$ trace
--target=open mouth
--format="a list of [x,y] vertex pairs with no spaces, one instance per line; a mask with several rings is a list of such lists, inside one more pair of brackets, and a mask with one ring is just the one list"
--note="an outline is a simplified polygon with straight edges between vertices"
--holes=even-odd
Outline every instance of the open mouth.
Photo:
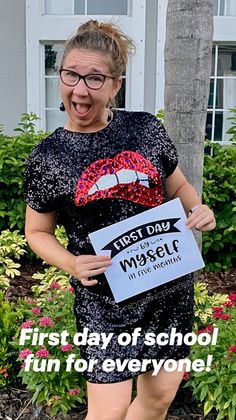
[[141,155],[135,152],[129,151],[125,151],[120,153],[113,158],[103,159],[97,161],[91,164],[82,174],[77,184],[75,196],[75,205],[80,206],[92,201],[104,198],[121,198],[152,207],[163,203],[163,190],[161,178],[156,168],[146,159]]
[[87,114],[90,110],[91,109],[91,105],[89,104],[80,104],[73,102],[72,101],[75,110],[78,115],[83,116],[87,115]]

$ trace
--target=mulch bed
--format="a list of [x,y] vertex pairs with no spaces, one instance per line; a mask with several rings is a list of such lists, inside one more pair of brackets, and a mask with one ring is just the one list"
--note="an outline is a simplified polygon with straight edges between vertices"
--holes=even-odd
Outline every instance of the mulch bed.
[[[0,392],[0,420],[46,420],[53,419],[42,406],[37,407],[31,403],[32,395],[20,386],[21,385]],[[213,410],[204,418],[202,409],[198,405],[197,401],[193,397],[190,390],[181,386],[169,410],[168,415],[166,420],[193,420],[215,420],[217,415]],[[32,279],[32,274],[36,271],[42,270],[42,266],[34,267],[27,265],[21,268],[21,275],[11,280],[9,288],[7,292],[7,298],[16,303],[19,297],[32,296],[31,285],[38,284],[37,280]],[[210,294],[215,293],[228,293],[236,291],[236,268],[228,273],[202,273],[198,275],[198,281],[206,282]],[[84,420],[86,415],[86,407],[82,406],[70,412],[65,418],[61,415],[53,417],[54,420]]]

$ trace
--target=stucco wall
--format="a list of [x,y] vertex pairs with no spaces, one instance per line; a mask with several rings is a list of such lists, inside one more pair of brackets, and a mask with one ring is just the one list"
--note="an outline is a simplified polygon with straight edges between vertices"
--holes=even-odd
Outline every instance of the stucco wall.
[[26,65],[25,42],[25,0],[0,0],[0,86],[0,123],[4,125],[4,132],[7,134],[12,134],[12,131],[20,120],[20,114],[26,111]]

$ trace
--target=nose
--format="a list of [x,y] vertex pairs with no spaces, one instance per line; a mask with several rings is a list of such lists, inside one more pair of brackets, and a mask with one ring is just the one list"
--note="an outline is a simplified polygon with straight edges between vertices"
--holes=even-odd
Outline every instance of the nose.
[[88,89],[86,85],[84,80],[82,79],[80,79],[78,83],[75,85],[73,90],[76,95],[78,95],[87,96],[88,94]]

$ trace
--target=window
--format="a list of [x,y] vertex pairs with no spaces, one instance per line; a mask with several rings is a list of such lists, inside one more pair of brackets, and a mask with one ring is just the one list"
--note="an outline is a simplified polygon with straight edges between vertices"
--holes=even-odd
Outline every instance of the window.
[[[63,43],[52,43],[44,45],[45,69],[45,113],[46,131],[52,131],[58,126],[64,126],[66,120],[66,116],[65,112],[61,112],[59,108],[61,101],[59,91],[59,80],[58,71],[63,52]],[[117,108],[122,109],[126,108],[125,107],[126,77],[125,72],[122,77],[122,87],[118,95],[117,102]]]
[[214,0],[213,5],[214,9],[214,16],[236,16],[236,1],[234,0]]
[[128,9],[128,1],[126,0],[70,0],[45,0],[45,14],[52,15],[127,15]]
[[[137,53],[129,59],[126,71],[122,76],[123,80],[122,89],[118,96],[118,103],[117,108],[122,109],[142,111],[144,106],[145,66],[145,38],[146,0],[99,0],[49,0],[26,0],[26,49],[27,71],[27,112],[33,112],[41,118],[36,125],[36,129],[53,131],[56,127],[65,125],[66,113],[59,110],[60,103],[58,67],[60,64],[64,42],[75,32],[77,27],[86,22],[90,18],[109,22],[111,18],[123,31],[135,41]],[[82,9],[88,15],[74,15],[78,13],[82,13]],[[121,14],[105,15],[101,14],[118,12]],[[88,13],[98,13],[98,3],[100,14],[95,16]]]
[[228,119],[230,116],[229,109],[235,107],[236,103],[236,45],[218,45],[213,46],[211,79],[207,118],[207,126],[206,128],[207,138],[216,141],[229,141],[230,135],[226,133],[230,125],[230,120]]
[[58,71],[63,51],[63,44],[51,44],[45,45],[44,49],[45,55],[45,114],[46,130],[51,131],[55,129],[55,127],[64,125],[66,121],[66,117],[65,113],[60,111],[59,108],[61,101],[59,93],[59,82]]

